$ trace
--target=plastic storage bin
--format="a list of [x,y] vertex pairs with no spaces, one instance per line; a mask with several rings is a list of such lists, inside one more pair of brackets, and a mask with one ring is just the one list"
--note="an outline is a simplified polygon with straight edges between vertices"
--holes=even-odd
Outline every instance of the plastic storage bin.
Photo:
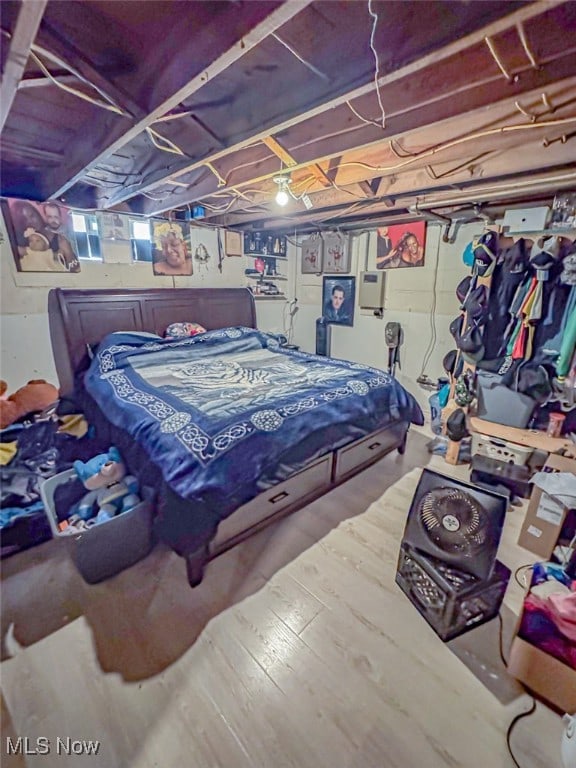
[[472,433],[472,455],[479,455],[516,465],[525,465],[528,461],[533,452],[532,448],[513,443],[508,442],[504,440],[484,435],[480,433]]
[[155,495],[152,488],[143,487],[140,492],[142,502],[131,511],[122,513],[107,522],[96,525],[84,531],[70,534],[62,533],[58,527],[58,519],[54,502],[55,491],[58,486],[77,477],[75,470],[70,469],[44,481],[40,488],[42,498],[54,538],[65,541],[72,559],[84,580],[91,584],[97,583],[118,573],[144,558],[153,549],[154,541],[152,527]]
[[508,388],[501,384],[503,377],[490,372],[479,370],[477,374],[477,395],[478,399],[477,414],[479,418],[504,425],[523,429],[527,427],[537,403],[531,398],[526,395]]

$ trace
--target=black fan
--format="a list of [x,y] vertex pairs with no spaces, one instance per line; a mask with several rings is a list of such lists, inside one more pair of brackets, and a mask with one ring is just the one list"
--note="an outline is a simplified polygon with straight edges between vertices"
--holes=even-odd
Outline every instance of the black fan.
[[480,504],[469,494],[457,488],[436,488],[424,495],[419,504],[418,512],[421,523],[433,543],[443,552],[451,554],[461,554],[470,558],[485,544],[488,528],[486,517]]
[[409,513],[402,543],[408,545],[424,553],[483,579],[488,578],[493,569],[506,509],[506,499],[496,494],[455,480],[428,470],[423,470]]

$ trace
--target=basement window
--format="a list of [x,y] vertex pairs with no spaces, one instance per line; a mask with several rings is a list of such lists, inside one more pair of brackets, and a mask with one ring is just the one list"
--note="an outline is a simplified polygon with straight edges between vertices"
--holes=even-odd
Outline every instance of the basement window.
[[131,243],[133,260],[139,262],[152,262],[152,245],[150,235],[150,224],[148,220],[137,219],[130,222],[131,230]]
[[72,224],[75,237],[78,255],[80,259],[93,260],[102,260],[98,223],[95,215],[72,212]]

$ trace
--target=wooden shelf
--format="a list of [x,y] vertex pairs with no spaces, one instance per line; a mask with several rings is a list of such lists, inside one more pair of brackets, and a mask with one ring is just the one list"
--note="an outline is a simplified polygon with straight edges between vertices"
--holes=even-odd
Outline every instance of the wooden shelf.
[[515,428],[483,420],[477,417],[470,417],[470,424],[473,431],[491,437],[499,438],[516,444],[541,450],[551,453],[560,453],[566,450],[570,452],[575,449],[574,445],[568,438],[552,438],[542,431]]
[[535,231],[510,231],[505,227],[501,234],[502,237],[518,237],[535,238],[555,236],[566,237],[569,239],[576,238],[576,228],[566,229],[546,229]]
[[263,275],[265,276],[249,274],[244,276],[248,278],[264,282],[271,281],[269,282],[278,281],[287,281],[289,278],[282,276],[275,276]]

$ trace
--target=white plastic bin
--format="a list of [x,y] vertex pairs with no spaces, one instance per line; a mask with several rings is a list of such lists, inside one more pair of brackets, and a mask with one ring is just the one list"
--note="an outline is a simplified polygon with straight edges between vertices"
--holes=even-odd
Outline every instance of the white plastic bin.
[[93,584],[113,576],[144,558],[153,549],[154,541],[152,527],[154,508],[154,490],[143,486],[140,492],[142,502],[130,511],[121,513],[112,519],[76,533],[64,533],[58,529],[58,519],[54,502],[55,489],[62,484],[77,478],[75,470],[71,469],[45,480],[40,487],[41,495],[54,537],[65,541],[71,557],[80,573],[86,582]]

